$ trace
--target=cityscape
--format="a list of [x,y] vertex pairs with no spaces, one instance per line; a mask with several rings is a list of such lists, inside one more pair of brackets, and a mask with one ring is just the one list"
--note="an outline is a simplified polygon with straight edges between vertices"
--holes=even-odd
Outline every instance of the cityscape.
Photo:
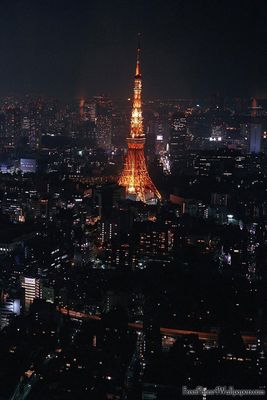
[[[267,119],[266,63],[266,48],[261,37],[251,51],[251,58],[260,53],[258,74],[253,75],[252,61],[236,61],[234,78],[219,68],[217,82],[211,65],[207,65],[206,88],[196,83],[193,91],[185,89],[194,81],[192,67],[194,50],[202,72],[205,65],[232,56],[227,37],[235,34],[238,48],[254,42],[247,37],[247,22],[253,27],[267,26],[267,9],[265,3],[218,1],[166,1],[144,2],[114,1],[114,7],[104,1],[98,5],[80,0],[75,4],[59,0],[58,4],[25,1],[24,8],[18,1],[12,0],[2,8],[7,20],[1,29],[18,22],[14,32],[0,46],[3,52],[17,34],[18,45],[0,64],[0,249],[0,400],[152,400],[257,398],[266,400],[267,380]],[[93,14],[88,58],[99,59],[99,66],[88,68],[88,77],[75,92],[67,77],[77,63],[74,75],[80,71],[77,54],[88,47],[81,25]],[[181,39],[187,47],[189,68],[182,78],[162,69],[171,59],[175,67],[185,64],[185,52],[170,52],[177,44],[176,30],[182,34],[185,24],[181,17],[188,18],[188,34]],[[45,59],[46,78],[34,73],[30,66],[36,58],[36,71],[42,53]],[[207,47],[210,59],[198,54],[196,45],[209,36]],[[64,70],[67,48],[75,60]],[[236,31],[236,17],[239,13],[244,18]],[[67,30],[70,42],[61,43],[61,37]],[[155,56],[153,37],[158,40],[159,54]],[[79,35],[76,54],[71,48]],[[214,28],[213,19],[220,14],[221,19]],[[227,19],[229,32],[222,35]],[[62,72],[51,77],[61,64]],[[24,38],[18,37],[27,25]],[[54,55],[54,43],[60,43]],[[58,58],[53,64],[51,53]],[[25,38],[27,46],[20,46]]]

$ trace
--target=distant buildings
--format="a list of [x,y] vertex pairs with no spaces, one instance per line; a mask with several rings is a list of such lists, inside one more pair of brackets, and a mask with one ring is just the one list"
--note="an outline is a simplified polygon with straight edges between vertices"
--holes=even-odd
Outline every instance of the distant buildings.
[[[231,383],[233,379],[242,387],[252,376],[254,388],[266,381],[262,367],[266,366],[266,334],[264,330],[265,300],[263,288],[266,276],[267,229],[267,157],[261,151],[261,126],[266,141],[264,109],[248,114],[247,107],[235,108],[232,103],[226,109],[222,105],[213,107],[194,101],[162,100],[144,102],[144,119],[142,122],[147,139],[145,147],[143,136],[130,138],[129,143],[134,152],[154,161],[150,168],[162,194],[162,201],[149,203],[142,196],[126,196],[128,186],[121,186],[116,182],[122,166],[126,136],[128,131],[130,100],[114,101],[112,105],[106,97],[86,99],[79,104],[74,101],[58,107],[56,103],[44,99],[33,104],[28,99],[0,106],[0,235],[1,289],[7,294],[0,299],[1,348],[10,357],[10,370],[4,362],[7,377],[11,377],[14,388],[22,371],[33,374],[32,397],[43,388],[64,397],[87,398],[91,390],[88,382],[100,392],[92,392],[94,398],[128,396],[127,398],[179,398],[182,385],[198,385],[203,376],[215,376],[214,383],[221,384],[226,372]],[[237,347],[234,340],[229,350],[219,345],[218,333],[224,335],[223,325],[236,325],[235,332],[225,332],[229,343],[237,336],[244,339],[245,348]],[[40,377],[34,384],[34,375],[28,365],[35,365],[35,355],[31,356],[36,343],[40,348]],[[141,121],[138,107],[132,111],[133,134],[139,133]],[[33,145],[35,135],[41,138],[44,144],[38,148]],[[140,90],[140,78],[137,73],[135,89]],[[7,398],[0,385],[0,397]],[[145,171],[136,167],[135,172],[138,174]]]
[[82,120],[87,123],[85,126],[90,127],[90,138],[92,142],[98,147],[103,149],[107,151],[111,151],[112,137],[112,105],[111,100],[103,96],[96,96],[91,100],[84,100],[80,102],[80,116]]

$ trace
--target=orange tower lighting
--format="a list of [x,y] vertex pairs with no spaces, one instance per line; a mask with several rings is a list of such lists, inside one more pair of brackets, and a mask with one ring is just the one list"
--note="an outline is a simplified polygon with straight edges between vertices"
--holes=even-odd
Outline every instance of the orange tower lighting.
[[81,98],[79,103],[80,117],[83,117],[84,113],[84,109],[85,101],[83,98]]
[[156,201],[161,199],[161,195],[155,186],[150,177],[147,169],[144,151],[145,137],[143,128],[142,105],[141,99],[142,87],[142,81],[140,67],[140,39],[139,41],[137,51],[137,59],[134,83],[134,94],[131,118],[130,131],[130,135],[127,139],[128,150],[126,155],[123,169],[119,179],[118,184],[126,188],[127,197],[137,201],[142,201],[146,203],[155,203]]

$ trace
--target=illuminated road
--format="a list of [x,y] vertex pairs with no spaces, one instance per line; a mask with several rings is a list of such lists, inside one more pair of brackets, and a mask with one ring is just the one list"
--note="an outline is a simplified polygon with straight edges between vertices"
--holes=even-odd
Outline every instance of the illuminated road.
[[[162,335],[170,336],[189,335],[194,334],[192,335],[197,335],[200,340],[205,341],[218,341],[218,334],[215,332],[206,332],[187,330],[178,329],[161,327],[160,330]],[[58,311],[65,315],[69,315],[71,318],[84,319],[101,320],[101,317],[71,310],[62,307],[58,307]],[[245,344],[255,344],[257,340],[256,336],[251,335],[241,334],[242,338]],[[143,323],[128,323],[128,327],[137,330],[143,330]]]

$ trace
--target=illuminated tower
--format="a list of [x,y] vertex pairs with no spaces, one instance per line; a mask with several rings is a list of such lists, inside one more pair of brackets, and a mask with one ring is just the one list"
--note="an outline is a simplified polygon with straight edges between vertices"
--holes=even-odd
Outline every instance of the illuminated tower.
[[143,129],[143,123],[141,97],[142,85],[140,66],[140,45],[138,45],[137,54],[137,60],[134,84],[134,96],[132,110],[130,132],[130,137],[127,138],[128,149],[123,170],[119,179],[118,183],[126,188],[127,197],[134,200],[149,203],[154,203],[157,199],[161,199],[161,195],[155,186],[150,177],[147,169],[144,151],[145,137]]

